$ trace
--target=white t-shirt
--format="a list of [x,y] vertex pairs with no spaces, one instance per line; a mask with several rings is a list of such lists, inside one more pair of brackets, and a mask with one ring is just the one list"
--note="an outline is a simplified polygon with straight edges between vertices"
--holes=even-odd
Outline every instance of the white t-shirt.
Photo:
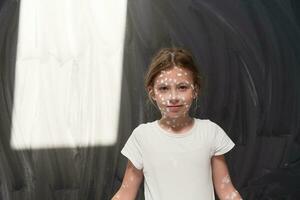
[[232,149],[235,145],[220,126],[210,120],[198,119],[195,118],[195,122],[192,128],[188,131],[184,133],[170,133],[160,127],[157,121],[141,124],[135,128],[121,151],[121,153],[131,161],[137,169],[143,170],[144,176],[144,180],[145,200],[215,200],[212,178],[211,163],[211,157],[214,155],[220,155],[225,153]]

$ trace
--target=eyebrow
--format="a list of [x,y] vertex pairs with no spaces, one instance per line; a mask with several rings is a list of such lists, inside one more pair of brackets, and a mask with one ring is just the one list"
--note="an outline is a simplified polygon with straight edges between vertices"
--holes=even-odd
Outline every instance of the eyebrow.
[[180,82],[176,84],[179,85],[183,85],[181,84],[188,85],[192,84],[186,81],[183,82]]
[[[185,81],[186,82],[181,82],[175,84],[177,85],[190,85],[190,83]],[[171,84],[165,83],[160,83],[156,86],[159,87],[164,86],[168,86]]]
[[166,86],[167,86],[169,85],[165,83],[161,83],[157,85],[157,87]]

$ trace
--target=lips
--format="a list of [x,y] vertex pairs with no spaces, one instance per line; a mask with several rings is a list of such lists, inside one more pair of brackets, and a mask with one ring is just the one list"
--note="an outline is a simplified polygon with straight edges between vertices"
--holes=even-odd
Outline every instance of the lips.
[[166,106],[171,108],[173,107],[176,108],[177,107],[181,107],[183,105],[169,105],[171,106]]
[[179,112],[181,109],[182,105],[169,105],[171,106],[167,106],[167,110],[170,112]]

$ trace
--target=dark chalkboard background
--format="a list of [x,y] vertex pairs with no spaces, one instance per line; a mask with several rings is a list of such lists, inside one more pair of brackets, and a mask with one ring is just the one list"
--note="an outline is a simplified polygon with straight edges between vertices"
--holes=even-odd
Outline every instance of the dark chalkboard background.
[[[205,86],[194,112],[197,117],[210,119],[220,124],[236,144],[235,149],[226,154],[231,176],[234,184],[245,200],[300,200],[300,78],[300,8],[297,0],[225,0],[190,0],[182,1],[164,0],[128,0],[126,42],[124,52],[124,63],[119,131],[117,144],[110,147],[71,148],[35,150],[13,150],[9,144],[13,103],[15,62],[20,1],[12,0],[0,1],[0,180],[0,199],[33,200],[63,200],[67,199],[78,200],[105,200],[110,198],[120,186],[127,161],[120,153],[121,149],[134,127],[140,123],[155,119],[157,113],[147,101],[143,85],[143,76],[152,55],[161,47],[176,46],[184,47],[192,51],[205,78]],[[143,185],[137,199],[143,199]]]

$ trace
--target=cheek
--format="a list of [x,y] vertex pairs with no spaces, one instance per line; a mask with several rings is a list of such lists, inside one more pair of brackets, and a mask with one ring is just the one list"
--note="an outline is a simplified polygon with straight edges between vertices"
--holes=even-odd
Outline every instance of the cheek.
[[[172,95],[167,93],[160,93],[162,94],[157,93],[156,96],[156,100],[158,104],[165,105],[172,99]],[[189,93],[183,93],[181,94],[177,94],[176,99],[180,100],[183,104],[187,105],[192,104],[193,99],[192,92],[191,94]]]
[[193,96],[191,92],[187,92],[189,93],[184,93],[179,96],[180,99],[183,103],[188,104],[192,104],[193,98]]
[[156,101],[159,107],[159,105],[166,105],[168,100],[167,96],[163,94],[157,94],[156,97]]

